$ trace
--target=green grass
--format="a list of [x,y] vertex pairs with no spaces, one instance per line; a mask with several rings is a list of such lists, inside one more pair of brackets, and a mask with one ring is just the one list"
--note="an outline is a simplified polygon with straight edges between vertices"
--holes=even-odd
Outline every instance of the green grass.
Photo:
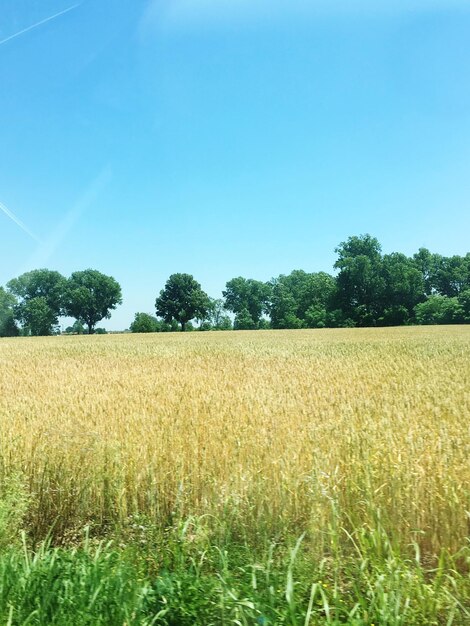
[[[397,553],[383,528],[364,529],[353,536],[340,529],[332,530],[329,538],[331,554],[319,561],[314,558],[315,546],[310,545],[308,536],[267,544],[255,552],[249,546],[232,542],[218,545],[206,535],[203,520],[190,520],[162,535],[137,520],[113,542],[104,543],[85,536],[77,546],[53,548],[44,544],[32,553],[23,534],[23,545],[3,552],[0,556],[0,623],[10,626],[92,626],[209,625],[220,626],[224,624],[312,626],[317,624],[386,625],[462,625],[470,623],[470,552],[467,548],[453,556],[443,554],[437,563],[422,563],[418,549],[411,546],[409,555]],[[147,538],[137,540],[136,534]]]

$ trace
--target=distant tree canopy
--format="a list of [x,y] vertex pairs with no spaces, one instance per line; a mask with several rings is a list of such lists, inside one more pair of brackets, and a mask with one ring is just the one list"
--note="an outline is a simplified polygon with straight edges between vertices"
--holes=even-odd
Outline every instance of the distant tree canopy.
[[225,300],[225,308],[235,314],[234,329],[255,329],[259,327],[262,314],[268,311],[268,305],[271,292],[271,285],[257,280],[238,277],[227,282],[225,289],[222,293]]
[[158,331],[159,322],[157,318],[151,315],[146,313],[141,313],[139,312],[135,314],[135,318],[130,327],[131,332],[136,333],[149,333]]
[[174,319],[172,323],[168,323],[163,320],[160,320],[150,314],[139,312],[135,314],[135,318],[130,327],[130,331],[134,333],[170,332],[178,330],[178,323]]
[[0,337],[9,337],[18,335],[18,329],[15,322],[14,315],[14,309],[16,302],[15,297],[11,294],[6,292],[4,288],[0,286]]
[[423,302],[419,303],[415,308],[415,315],[417,324],[444,324],[465,323],[465,318],[463,309],[458,297],[450,297],[436,294],[431,296]]
[[[234,330],[252,330],[269,327],[282,329],[369,326],[386,326],[410,324],[470,323],[470,254],[446,258],[421,248],[412,258],[397,252],[384,255],[378,240],[370,234],[349,237],[336,248],[337,259],[334,265],[336,275],[320,272],[309,273],[297,269],[286,275],[281,275],[266,282],[239,276],[228,281],[222,293],[223,300],[209,300],[205,315],[192,315],[200,322],[198,330],[231,329],[232,321],[223,311],[232,312]],[[157,314],[166,320],[179,318],[166,316],[162,304],[170,302],[174,311],[186,310],[182,298],[169,294],[182,289],[167,284],[167,288],[161,292]],[[168,281],[172,284],[175,280],[175,275]],[[193,277],[186,275],[188,281]]]
[[[110,311],[122,302],[121,289],[119,285],[114,279],[95,270],[88,270],[73,273],[68,280],[58,272],[45,269],[38,269],[26,273],[9,281],[6,290],[0,287],[0,336],[20,334],[25,335],[51,335],[59,332],[59,317],[64,316],[75,317],[77,321],[65,332],[76,334],[83,333],[83,324],[87,324],[89,333],[95,332],[97,321],[110,317]],[[104,328],[99,332],[106,332]]]
[[59,317],[63,311],[63,296],[67,280],[58,272],[45,269],[40,269],[28,272],[10,281],[7,285],[8,290],[18,301],[14,310],[15,319],[22,325],[24,334],[39,335],[50,335],[56,332]]
[[224,301],[221,299],[217,299],[209,298],[209,307],[206,316],[200,320],[199,330],[231,330],[233,326],[231,318],[226,314],[226,310],[224,306]]
[[81,335],[84,334],[85,330],[83,323],[79,320],[76,320],[73,325],[66,328],[65,331],[66,334],[77,334]]
[[74,272],[68,280],[63,293],[63,309],[66,315],[73,317],[87,325],[89,334],[93,333],[96,325],[100,320],[109,318],[116,306],[122,303],[122,296],[120,284],[112,277],[101,273],[96,270],[89,269],[84,271]]
[[194,279],[192,275],[183,273],[178,273],[170,276],[166,283],[165,288],[161,290],[155,304],[157,315],[163,318],[165,322],[170,324],[174,321],[178,322],[181,326],[181,330],[185,332],[188,322],[194,319],[203,320],[207,315],[211,305],[209,297],[202,289],[200,284]]
[[329,321],[329,312],[332,307],[332,303],[335,292],[335,281],[333,277],[325,272],[307,273],[302,270],[295,270],[288,275],[282,275],[271,281],[271,293],[268,308],[271,319],[272,328],[300,328],[305,327],[318,328],[327,326]]
[[[239,276],[229,280],[219,299],[210,298],[192,275],[183,273],[171,274],[155,301],[156,315],[138,312],[130,326],[131,332],[140,333],[182,331],[281,329],[340,327],[393,326],[408,324],[470,324],[470,254],[446,257],[423,248],[411,256],[396,252],[383,254],[379,240],[368,234],[349,237],[336,248],[335,275],[324,272],[308,272],[298,269],[265,282]],[[89,333],[107,331],[95,327],[100,320],[109,318],[112,312],[122,301],[121,288],[114,278],[91,269],[73,273],[68,280],[58,272],[44,269],[28,272],[10,281],[5,289],[0,286],[0,337],[21,335],[50,335],[58,332],[58,319],[64,315],[75,317],[76,322],[65,331],[71,334],[81,334],[86,324]]]

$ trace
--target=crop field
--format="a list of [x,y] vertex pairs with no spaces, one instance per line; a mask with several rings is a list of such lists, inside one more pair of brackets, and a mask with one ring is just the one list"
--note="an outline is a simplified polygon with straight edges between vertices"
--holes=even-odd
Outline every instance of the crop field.
[[[218,589],[211,609],[196,603],[188,614],[170,617],[186,600],[171,601],[173,592],[152,592],[161,613],[141,608],[90,623],[114,624],[187,623],[293,624],[340,623],[361,624],[470,623],[468,543],[470,516],[470,326],[438,327],[121,335],[7,339],[0,341],[0,548],[5,555],[0,574],[4,587],[8,568],[21,567],[15,549],[32,553],[29,571],[67,558],[94,563],[103,556],[132,562],[146,580],[180,568],[192,580],[217,580]],[[3,596],[0,582],[0,623],[49,623],[31,599],[31,613]],[[192,595],[209,598],[208,588]],[[266,582],[266,572],[281,583]]]

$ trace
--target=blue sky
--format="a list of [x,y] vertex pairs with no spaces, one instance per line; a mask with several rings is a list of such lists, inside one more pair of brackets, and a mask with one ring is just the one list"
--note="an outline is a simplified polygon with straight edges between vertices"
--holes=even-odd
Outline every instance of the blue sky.
[[378,237],[385,252],[398,250],[410,254],[423,245],[443,254],[463,254],[470,250],[470,9],[464,0],[153,0],[87,0],[76,4],[62,0],[0,0],[0,201],[11,213],[0,210],[0,285],[26,270],[45,266],[65,273],[91,267],[114,276],[123,286],[124,304],[105,325],[112,330],[127,327],[136,311],[152,312],[155,298],[171,272],[191,272],[211,296],[219,297],[226,281],[239,275],[265,280],[293,269],[332,271],[335,246],[350,235],[368,232]]

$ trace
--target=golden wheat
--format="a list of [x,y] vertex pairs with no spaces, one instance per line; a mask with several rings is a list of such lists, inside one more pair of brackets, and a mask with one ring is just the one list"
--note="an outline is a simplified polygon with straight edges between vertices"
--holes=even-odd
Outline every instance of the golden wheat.
[[12,476],[21,476],[30,494],[29,524],[36,534],[46,533],[52,524],[63,533],[91,521],[98,525],[119,522],[138,512],[163,525],[176,516],[209,514],[216,524],[228,519],[251,532],[308,529],[320,540],[335,515],[345,527],[372,524],[378,514],[404,544],[416,539],[431,552],[461,547],[468,532],[470,469],[470,327],[204,333],[8,339],[0,341],[0,484]]

